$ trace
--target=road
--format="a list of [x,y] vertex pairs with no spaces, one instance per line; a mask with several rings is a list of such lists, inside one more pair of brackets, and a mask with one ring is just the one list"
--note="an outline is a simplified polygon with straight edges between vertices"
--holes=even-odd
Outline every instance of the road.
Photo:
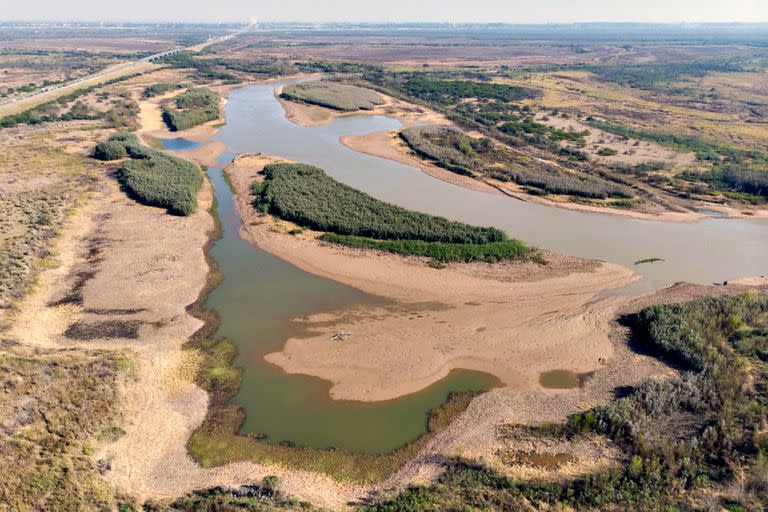
[[[96,83],[102,78],[109,76],[115,78],[124,75],[126,71],[134,71],[141,72],[144,65],[167,56],[186,51],[199,51],[208,46],[231,39],[253,28],[249,26],[232,34],[208,40],[204,43],[188,47],[169,50],[151,55],[141,59],[106,69],[94,74],[61,84],[44,88],[33,93],[0,102],[0,111],[4,107],[21,103],[27,103],[26,108],[31,108],[37,104],[54,99],[61,95],[53,94],[58,91],[63,94],[64,90],[76,90],[78,86],[90,82]],[[28,101],[39,98],[40,102]]]

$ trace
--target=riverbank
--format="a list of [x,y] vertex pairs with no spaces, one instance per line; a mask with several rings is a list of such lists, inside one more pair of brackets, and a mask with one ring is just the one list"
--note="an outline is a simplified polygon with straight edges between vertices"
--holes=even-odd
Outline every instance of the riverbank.
[[396,118],[407,127],[421,123],[436,124],[451,124],[443,114],[427,108],[408,103],[384,94],[379,93],[384,103],[368,110],[345,112],[288,100],[281,97],[283,87],[277,87],[274,91],[274,96],[283,108],[286,116],[293,123],[303,127],[318,126],[323,126],[331,123],[334,119],[353,116],[365,115],[369,116],[378,115]]
[[350,149],[376,157],[383,158],[416,168],[433,177],[464,188],[492,193],[501,193],[519,200],[576,211],[603,214],[635,219],[667,221],[672,222],[691,222],[714,216],[733,217],[768,218],[768,210],[749,210],[745,212],[733,207],[703,203],[697,206],[702,210],[710,213],[702,213],[690,210],[682,211],[662,210],[651,212],[646,212],[627,209],[611,208],[566,201],[558,201],[526,193],[523,188],[513,183],[505,183],[493,180],[479,179],[456,174],[416,156],[398,135],[400,129],[360,135],[342,136],[339,141]]
[[[564,369],[584,374],[598,369],[599,361],[610,358],[613,352],[600,324],[609,321],[613,312],[606,301],[594,300],[600,292],[632,282],[637,277],[628,269],[615,265],[542,252],[546,265],[533,261],[491,264],[452,264],[440,269],[430,268],[423,260],[337,247],[319,242],[310,235],[296,236],[287,234],[293,227],[286,222],[263,219],[251,206],[250,186],[263,166],[281,159],[260,155],[242,155],[226,168],[236,195],[245,237],[268,251],[309,272],[341,282],[400,304],[393,312],[379,307],[350,322],[343,313],[306,318],[307,328],[314,333],[322,326],[321,333],[287,341],[284,351],[268,355],[266,359],[290,373],[310,374],[331,381],[333,398],[369,401],[385,400],[415,392],[444,377],[451,369],[462,368],[490,373],[518,389],[539,389],[539,374],[548,370]],[[354,333],[350,342],[339,343],[330,340],[330,335],[341,331]],[[515,332],[515,340],[509,340],[509,332]]]

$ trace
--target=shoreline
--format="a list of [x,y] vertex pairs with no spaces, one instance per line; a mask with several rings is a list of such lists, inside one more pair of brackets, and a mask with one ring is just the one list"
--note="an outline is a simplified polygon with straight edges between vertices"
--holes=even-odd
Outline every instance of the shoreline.
[[[375,320],[348,325],[342,322],[343,315],[314,315],[306,322],[328,325],[327,332],[346,330],[354,333],[354,343],[333,344],[325,334],[287,340],[284,350],[267,355],[265,359],[289,372],[317,376],[332,382],[331,397],[338,399],[373,401],[390,399],[423,389],[458,368],[487,372],[520,389],[540,389],[538,373],[560,368],[586,374],[597,369],[597,361],[612,356],[605,339],[586,324],[606,321],[611,309],[595,298],[604,290],[621,286],[638,278],[634,272],[619,265],[541,252],[550,263],[546,267],[532,262],[453,264],[442,270],[432,269],[418,259],[332,246],[316,241],[310,236],[285,235],[291,223],[266,221],[250,208],[250,184],[264,164],[284,159],[248,154],[239,156],[225,169],[235,190],[235,201],[243,222],[241,233],[249,241],[304,270],[397,302],[410,316],[417,315],[403,328],[401,316],[381,310],[375,311]],[[549,345],[552,350],[563,350],[560,358],[551,356],[543,363],[534,355]],[[513,332],[522,339],[510,345],[506,333]],[[553,323],[557,316],[571,331]],[[435,344],[419,343],[419,339],[435,340]],[[549,315],[540,316],[546,302]],[[566,349],[567,345],[579,346],[584,350]],[[276,224],[283,225],[283,233],[277,232]],[[486,325],[475,325],[481,318]],[[528,354],[526,347],[536,347]]]
[[369,110],[361,110],[353,112],[339,112],[319,106],[304,104],[280,98],[281,87],[274,90],[275,99],[282,105],[286,119],[299,126],[306,127],[327,125],[337,118],[359,115],[381,115],[397,119],[403,124],[402,128],[362,135],[349,135],[340,137],[340,142],[351,150],[386,159],[415,168],[437,179],[471,190],[503,194],[518,200],[575,211],[615,216],[631,219],[671,222],[693,222],[713,218],[768,218],[768,209],[747,209],[743,211],[733,206],[703,203],[694,206],[699,209],[718,212],[723,215],[714,215],[692,211],[684,212],[665,210],[658,212],[644,212],[577,203],[568,201],[555,201],[525,193],[521,188],[513,184],[508,184],[458,175],[413,155],[408,148],[398,141],[396,134],[400,129],[422,123],[454,125],[440,113],[393,98],[383,93],[379,93],[385,100],[385,105]]
[[521,201],[581,212],[616,216],[631,219],[670,222],[693,222],[713,218],[768,218],[768,210],[750,210],[751,215],[746,215],[733,207],[705,204],[698,205],[702,209],[720,212],[722,216],[692,212],[686,213],[671,211],[656,213],[650,213],[597,206],[564,201],[555,201],[525,193],[521,188],[511,183],[505,184],[491,180],[483,180],[456,174],[420,158],[413,154],[409,148],[398,139],[398,129],[362,135],[349,135],[340,137],[340,142],[351,150],[386,159],[415,168],[437,179],[471,190],[492,193],[502,194]]

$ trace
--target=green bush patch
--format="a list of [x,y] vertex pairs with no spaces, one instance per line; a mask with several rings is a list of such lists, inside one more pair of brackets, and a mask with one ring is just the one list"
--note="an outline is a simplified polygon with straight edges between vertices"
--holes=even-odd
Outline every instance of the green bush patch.
[[269,164],[264,169],[265,181],[254,184],[254,206],[279,218],[293,222],[302,227],[325,232],[320,238],[325,241],[352,247],[372,249],[406,255],[422,256],[441,261],[496,261],[521,258],[531,253],[531,249],[520,241],[508,239],[504,233],[496,228],[472,226],[443,218],[409,210],[387,203],[333,180],[319,168],[303,164]]
[[203,182],[203,175],[198,166],[185,160],[170,156],[140,144],[139,139],[131,133],[118,132],[97,146],[94,152],[94,157],[111,161],[113,156],[126,155],[130,157],[118,170],[117,179],[129,195],[143,204],[165,208],[172,214],[186,216],[196,211],[196,196]]
[[187,129],[219,118],[220,114],[220,98],[218,94],[208,89],[200,88],[202,89],[191,89],[182,94],[177,97],[175,102],[176,108],[167,105],[163,107],[163,118],[171,131],[178,131]]

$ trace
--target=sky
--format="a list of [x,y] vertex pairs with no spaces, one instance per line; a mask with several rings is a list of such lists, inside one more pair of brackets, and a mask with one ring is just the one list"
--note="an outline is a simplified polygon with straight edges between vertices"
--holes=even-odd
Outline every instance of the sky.
[[318,22],[341,21],[374,22],[399,22],[416,21],[539,23],[582,22],[768,22],[768,0],[372,0],[132,0],[128,2],[104,0],[1,0],[0,20],[57,21],[169,21],[192,22],[239,22],[255,16],[264,21],[305,21]]

